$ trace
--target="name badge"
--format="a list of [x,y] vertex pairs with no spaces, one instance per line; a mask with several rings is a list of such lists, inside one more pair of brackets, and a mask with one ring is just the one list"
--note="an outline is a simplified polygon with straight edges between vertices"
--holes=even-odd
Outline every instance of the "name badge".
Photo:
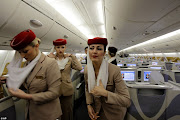
[[43,79],[43,76],[35,76],[37,80],[38,79]]

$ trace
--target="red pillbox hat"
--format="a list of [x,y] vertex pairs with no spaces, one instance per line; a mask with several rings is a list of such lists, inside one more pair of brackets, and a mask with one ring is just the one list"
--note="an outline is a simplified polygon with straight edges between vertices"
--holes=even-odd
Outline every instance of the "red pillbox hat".
[[14,37],[12,41],[11,40],[10,45],[14,50],[18,50],[22,49],[31,43],[36,37],[36,36],[32,30],[28,29],[28,30],[23,31]]
[[65,45],[67,44],[67,41],[64,39],[56,39],[58,40],[54,40],[53,43],[54,46]]
[[102,44],[106,46],[108,43],[107,38],[103,38],[98,37],[91,39],[88,39],[88,45],[95,44]]

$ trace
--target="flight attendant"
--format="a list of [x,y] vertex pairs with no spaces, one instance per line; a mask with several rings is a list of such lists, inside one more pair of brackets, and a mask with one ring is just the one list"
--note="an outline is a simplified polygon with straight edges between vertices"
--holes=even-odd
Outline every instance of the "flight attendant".
[[116,56],[117,48],[113,47],[109,47],[108,50],[108,54],[110,58],[108,61],[110,63],[117,65],[116,57],[114,56]]
[[[59,68],[56,61],[44,55],[39,49],[40,39],[38,39],[34,33],[29,29],[20,33],[14,37],[10,44],[11,47],[15,50],[16,50],[15,55],[13,59],[9,65],[7,66],[8,70],[9,77],[7,79],[7,83],[9,92],[14,96],[19,98],[26,99],[27,101],[25,113],[26,113],[26,120],[55,120],[61,116],[62,114],[59,98],[60,94],[59,93],[60,88],[59,87],[61,83],[60,80],[61,75],[59,73]],[[19,89],[18,89],[22,82],[23,82],[24,87],[27,89],[27,93]],[[27,59],[26,60],[25,66],[22,68],[19,67],[21,63],[23,58]]]
[[86,92],[86,100],[88,111],[89,116],[92,120],[96,119],[101,120],[123,120],[126,113],[126,109],[130,106],[130,96],[127,88],[122,78],[119,67],[109,63],[104,59],[105,51],[106,51],[106,47],[108,43],[106,38],[102,38],[96,37],[98,38],[90,39],[88,40],[89,50],[88,49],[87,64],[84,74],[85,74]]
[[57,62],[60,69],[60,71],[62,79],[62,84],[60,86],[60,92],[61,96],[60,99],[63,116],[62,114],[62,120],[71,120],[73,119],[72,112],[73,114],[72,107],[72,96],[74,92],[72,83],[70,73],[71,75],[71,68],[77,70],[82,70],[82,66],[81,64],[75,56],[71,54],[65,54],[66,47],[67,41],[64,39],[58,39],[54,41],[53,42],[54,48],[56,51],[56,55],[55,55],[52,53],[51,52],[48,56],[56,59]]

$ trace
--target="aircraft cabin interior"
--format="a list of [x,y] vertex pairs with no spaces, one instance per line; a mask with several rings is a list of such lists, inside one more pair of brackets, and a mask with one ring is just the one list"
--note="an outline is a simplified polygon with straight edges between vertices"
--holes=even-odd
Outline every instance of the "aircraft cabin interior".
[[[82,70],[71,69],[70,76],[74,91],[72,97],[73,120],[91,120],[88,114],[85,91],[86,87],[84,72],[87,65],[86,59],[85,48],[88,46],[87,41],[96,37],[107,38],[108,44],[106,48],[106,53],[103,59],[107,61],[111,58],[108,53],[108,47],[113,47],[117,48],[117,52],[115,56],[118,68],[120,68],[119,74],[126,86],[130,96],[131,105],[128,107],[123,120],[180,120],[180,34],[180,0],[0,0],[0,76],[2,77],[9,78],[7,66],[10,64],[14,57],[16,52],[11,48],[10,44],[14,37],[21,32],[28,29],[32,30],[41,41],[39,48],[40,51],[47,56],[51,53],[55,54],[53,41],[59,39],[64,39],[67,41],[65,53],[73,54],[82,66]],[[17,97],[13,97],[9,92],[6,82],[0,83],[0,120],[25,120],[25,116],[26,100]],[[24,58],[19,67],[23,68],[27,62]],[[120,120],[123,118],[118,118],[115,120]],[[24,92],[28,92],[26,89]]]

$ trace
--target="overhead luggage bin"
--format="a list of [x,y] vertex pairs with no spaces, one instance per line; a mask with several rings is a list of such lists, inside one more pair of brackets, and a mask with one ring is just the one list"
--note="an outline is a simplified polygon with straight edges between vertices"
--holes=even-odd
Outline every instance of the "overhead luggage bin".
[[22,0],[1,0],[0,5],[0,13],[1,17],[0,18],[0,27],[1,29],[2,25],[6,24],[5,23],[13,14],[21,1]]
[[[50,46],[48,47],[53,46],[53,40],[59,39],[60,38],[67,39],[67,47],[73,49],[74,46],[75,47],[78,47],[83,46],[83,48],[87,45],[86,41],[75,34],[62,26],[60,24],[54,23],[53,27],[51,29],[45,36],[41,38],[41,40],[45,40],[47,41],[46,43]],[[68,36],[68,38],[64,37],[67,36]],[[72,45],[73,44],[73,47],[72,48]],[[49,50],[51,49],[49,48],[48,48]]]
[[87,40],[87,37],[81,32],[72,24],[67,20],[66,21],[66,17],[65,19],[60,13],[57,13],[56,18],[56,22],[61,25],[63,26],[78,36],[85,40]]
[[[16,35],[22,31],[27,29],[31,29],[35,32],[36,36],[40,38],[44,36],[49,30],[52,26],[54,22],[54,21],[49,18],[27,4],[23,2],[21,2],[19,6],[16,10],[16,11],[12,17],[7,21],[7,24],[0,29],[0,36],[7,38],[12,38]],[[40,26],[36,23],[43,24]],[[33,22],[34,21],[36,22]]]
[[52,7],[44,0],[23,0],[23,1],[36,9],[41,12],[45,15],[51,19],[54,19],[56,15],[56,10]]

